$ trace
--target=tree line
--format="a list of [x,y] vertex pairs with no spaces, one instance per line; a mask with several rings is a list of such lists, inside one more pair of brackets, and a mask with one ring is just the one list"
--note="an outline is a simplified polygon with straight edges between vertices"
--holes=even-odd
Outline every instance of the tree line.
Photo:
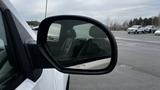
[[133,26],[134,25],[140,25],[144,26],[151,25],[160,26],[160,14],[157,16],[150,17],[146,18],[142,18],[142,17],[132,19],[128,21],[124,21],[124,22],[120,24],[116,22],[113,23],[112,21],[112,24],[111,24],[107,27],[111,30],[125,30],[129,27]]
[[[127,28],[132,26],[135,25],[140,25],[144,26],[151,25],[160,26],[160,14],[157,16],[156,16],[145,18],[140,17],[138,18],[134,18],[130,20],[125,21],[122,23],[121,23],[110,21],[109,22],[107,25],[107,27],[111,30],[127,30]],[[28,24],[32,27],[39,26],[40,22],[38,21],[27,21]]]
[[134,19],[129,21],[128,25],[130,26],[137,25],[143,25],[141,26],[152,25],[159,26],[160,25],[160,21],[159,17],[155,16],[156,17],[144,18],[145,19],[141,18],[143,17],[135,18]]

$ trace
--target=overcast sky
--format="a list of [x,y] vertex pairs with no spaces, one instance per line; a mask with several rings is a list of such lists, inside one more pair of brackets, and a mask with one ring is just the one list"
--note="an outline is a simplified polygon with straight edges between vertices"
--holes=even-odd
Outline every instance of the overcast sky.
[[[160,13],[160,0],[48,0],[48,14],[47,16],[61,15],[68,14],[80,15],[87,16],[97,19],[103,22],[116,21],[121,22],[126,20],[131,19],[135,17],[147,17],[159,15],[157,14]],[[44,19],[45,1],[46,0],[11,0],[11,1],[20,14],[26,19],[24,20],[38,20],[40,21]]]

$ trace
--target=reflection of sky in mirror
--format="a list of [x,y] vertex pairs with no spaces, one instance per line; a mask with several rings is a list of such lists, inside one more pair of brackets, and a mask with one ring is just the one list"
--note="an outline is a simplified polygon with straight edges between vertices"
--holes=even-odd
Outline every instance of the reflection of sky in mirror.
[[[117,20],[122,21],[136,17],[144,17],[157,16],[160,11],[160,0],[121,0],[123,1],[117,0],[48,0],[48,16],[58,15],[67,14],[72,14],[89,16],[97,19],[104,22],[112,20],[112,21]],[[26,20],[40,20],[44,19],[44,12],[45,4],[45,0],[11,0],[11,1],[21,14]]]

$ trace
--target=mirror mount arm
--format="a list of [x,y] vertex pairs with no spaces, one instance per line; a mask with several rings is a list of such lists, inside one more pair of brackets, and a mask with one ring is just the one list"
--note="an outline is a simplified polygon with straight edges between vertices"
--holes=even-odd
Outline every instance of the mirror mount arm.
[[45,60],[47,59],[43,56],[38,47],[36,44],[27,44],[26,46],[28,51],[27,51],[29,55],[31,61],[34,69],[38,69],[49,68],[54,68],[54,67],[51,63],[50,64],[48,60]]

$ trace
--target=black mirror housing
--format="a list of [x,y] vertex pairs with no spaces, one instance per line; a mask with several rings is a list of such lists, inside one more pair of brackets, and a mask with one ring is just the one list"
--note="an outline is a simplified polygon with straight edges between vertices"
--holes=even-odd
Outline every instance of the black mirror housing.
[[[86,17],[82,16],[68,15],[62,15],[60,16],[56,16],[47,18],[43,20],[39,26],[37,40],[37,45],[40,51],[46,59],[47,60],[51,63],[51,65],[61,72],[65,73],[74,74],[85,74],[90,75],[105,74],[111,72],[114,68],[116,66],[118,54],[117,45],[116,41],[114,37],[110,31],[101,23],[96,20]],[[108,66],[106,67],[97,68],[91,69],[88,67],[79,68],[82,66],[86,63],[85,65],[91,65],[92,67],[92,62],[94,62],[94,64],[101,62],[101,64]],[[77,46],[77,41],[81,41],[85,42],[82,46],[82,44],[78,45],[83,47],[78,51],[79,47],[75,49],[75,45],[66,43],[69,42],[72,41],[73,44],[75,41]],[[74,49],[71,49],[70,52],[66,52],[67,51],[69,51],[68,48],[62,48],[67,46],[64,45],[66,45],[73,46]],[[106,58],[110,58],[108,65],[106,65]],[[74,51],[74,53],[68,57],[68,54],[72,51]],[[59,33],[59,36],[55,36],[55,33]],[[62,31],[57,31],[55,32],[51,30],[53,30],[60,30]],[[100,52],[103,51],[103,53],[97,53]],[[80,31],[82,33],[77,33]],[[87,32],[83,34],[82,32]],[[59,53],[59,52],[63,52],[63,53]],[[52,43],[52,45],[49,44]],[[64,50],[65,52],[65,54],[64,54]],[[98,44],[101,43],[103,44]],[[110,44],[105,44],[108,43]],[[87,49],[90,48],[92,49]],[[77,55],[72,55],[76,54]],[[104,61],[99,61],[102,60]]]

